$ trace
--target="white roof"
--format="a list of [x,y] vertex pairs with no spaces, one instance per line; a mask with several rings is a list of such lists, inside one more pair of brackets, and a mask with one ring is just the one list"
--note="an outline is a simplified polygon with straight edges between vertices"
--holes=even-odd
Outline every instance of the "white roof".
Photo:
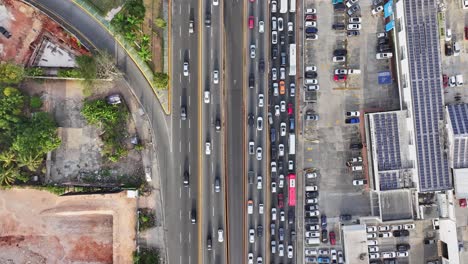
[[369,262],[367,240],[366,225],[348,225],[348,226],[342,226],[345,258],[349,263],[358,264],[368,264]]
[[455,195],[457,199],[464,198],[468,198],[468,168],[464,168],[460,169],[453,169],[454,179]]
[[460,262],[459,250],[458,245],[457,233],[456,222],[452,220],[448,219],[441,219],[440,222],[439,236],[440,240],[446,243],[447,247],[448,255],[448,259],[450,264],[459,264]]

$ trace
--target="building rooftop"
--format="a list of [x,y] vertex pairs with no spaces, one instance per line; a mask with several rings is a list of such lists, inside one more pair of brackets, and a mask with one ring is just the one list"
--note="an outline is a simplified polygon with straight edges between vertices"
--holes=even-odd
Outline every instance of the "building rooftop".
[[450,125],[452,126],[454,135],[457,136],[463,136],[468,137],[468,104],[449,104],[451,105],[447,105],[447,110],[449,114],[450,120]]
[[396,190],[384,192],[379,192],[380,198],[380,207],[381,217],[382,221],[388,221],[409,219],[413,219],[413,214],[411,194],[410,190],[407,189],[403,190]]
[[443,151],[440,139],[439,125],[443,123],[443,107],[440,53],[440,48],[437,18],[437,6],[435,0],[429,0],[425,1],[405,1],[406,33],[407,31],[407,47],[409,66],[411,91],[414,121],[419,180],[420,191],[427,191],[444,190],[452,187],[451,186],[449,175],[447,158],[443,156]]
[[453,172],[454,178],[455,196],[458,198],[468,198],[468,168],[465,168],[461,169],[454,169]]
[[368,264],[369,262],[367,240],[366,225],[347,225],[342,227],[343,238],[345,259],[346,259],[347,263],[360,264]]

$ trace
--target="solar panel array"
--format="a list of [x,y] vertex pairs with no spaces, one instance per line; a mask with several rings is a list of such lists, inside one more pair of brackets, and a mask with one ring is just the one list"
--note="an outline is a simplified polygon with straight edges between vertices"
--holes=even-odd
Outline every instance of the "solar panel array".
[[438,27],[437,22],[437,9],[435,0],[418,1],[410,0],[405,0],[405,7],[407,38],[407,46],[412,97],[417,156],[418,164],[420,191],[426,191],[445,190],[451,187],[449,175],[447,158],[443,154],[443,150],[440,142],[439,121],[443,121],[443,106],[441,74],[440,51]]
[[379,181],[380,189],[381,191],[398,189],[400,188],[399,184],[399,180],[398,173],[396,172],[379,172]]
[[454,168],[468,168],[468,137],[462,137],[460,138],[455,138],[454,143],[453,163]]
[[387,170],[395,170],[401,168],[401,155],[399,137],[398,118],[396,113],[382,113],[380,114],[375,114],[373,117],[374,122],[375,140],[377,147],[376,151],[378,163],[378,170],[382,171]]
[[453,133],[456,135],[464,135],[468,136],[468,104],[453,104],[447,106],[448,112],[450,117],[451,123],[453,129]]

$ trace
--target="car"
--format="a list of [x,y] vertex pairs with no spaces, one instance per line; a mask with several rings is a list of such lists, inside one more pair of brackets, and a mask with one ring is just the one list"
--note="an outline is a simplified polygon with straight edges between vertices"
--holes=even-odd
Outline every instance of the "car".
[[361,24],[348,24],[347,29],[350,30],[361,30],[362,27]]
[[187,113],[186,106],[182,105],[184,106],[181,106],[181,120],[186,120],[187,116]]
[[403,251],[407,251],[412,247],[408,244],[397,244],[396,246],[396,250],[401,252]]
[[287,26],[288,28],[288,32],[293,32],[294,31],[294,27],[293,22],[288,22]]
[[308,198],[317,198],[318,196],[318,192],[314,191],[315,192],[306,192],[305,194],[307,199]]
[[286,123],[282,122],[280,125],[280,136],[286,136]]
[[453,54],[453,44],[451,43],[445,43],[445,47],[444,52],[445,50],[445,56],[452,56]]
[[[304,25],[306,28],[309,27],[311,27],[316,28],[317,26],[317,22],[315,21],[306,21]],[[317,33],[315,32],[307,32],[306,30],[306,33]]]
[[277,2],[278,1],[275,0],[271,1],[271,11],[272,13],[276,13],[277,11]]
[[258,175],[257,178],[257,189],[260,189],[258,190],[262,189],[262,176]]
[[271,240],[271,244],[270,242],[271,246],[271,253],[274,254],[276,253],[276,241],[275,240]]
[[259,21],[258,25],[259,27],[259,33],[264,33],[264,21]]
[[340,215],[340,220],[343,221],[350,221],[352,218],[352,216],[348,214],[344,214]]
[[11,38],[12,34],[11,36],[11,33],[2,26],[0,26],[0,33],[8,39]]
[[352,6],[358,2],[358,0],[348,0],[346,3],[346,5],[348,8]]
[[253,264],[254,257],[253,253],[248,253],[248,264]]
[[336,23],[332,24],[332,29],[335,30],[344,30],[346,28],[345,24],[341,23]]
[[[276,231],[275,224],[276,223],[272,223],[270,226],[271,230],[270,233],[273,237],[275,234],[275,229]],[[276,218],[273,220],[273,217],[272,220],[273,221],[277,220],[276,219]]]
[[284,81],[280,81],[279,84],[279,89],[280,87],[279,91],[280,95],[284,95],[285,93],[285,83]]
[[262,225],[258,225],[257,228],[257,235],[258,237],[262,237],[263,235],[263,226]]
[[339,75],[341,74],[346,75],[348,73],[347,69],[335,69],[334,73],[335,75]]
[[327,243],[328,241],[328,231],[326,229],[322,229],[321,233],[322,237],[322,243]]
[[251,46],[250,44],[250,58],[253,59],[255,58],[256,54],[256,47],[253,43]]
[[317,253],[318,253],[316,249],[306,248],[305,247],[304,253],[306,256],[317,255]]
[[350,149],[358,150],[363,148],[363,144],[361,143],[351,143],[350,145]]
[[317,121],[319,120],[319,116],[309,111],[307,111],[306,114],[305,120],[312,120]]
[[249,243],[254,243],[255,241],[255,230],[251,228],[250,230],[249,228]]
[[279,240],[280,242],[284,241],[284,230],[281,226],[278,230],[278,234]]
[[459,206],[462,208],[466,208],[467,206],[467,200],[464,198],[460,199],[459,200]]
[[205,14],[205,26],[207,27],[211,27],[211,14],[208,10]]
[[316,85],[318,84],[318,80],[316,79],[305,79],[305,82],[303,83],[307,84],[311,84]]
[[280,209],[284,207],[284,197],[283,193],[279,193],[278,196],[278,206]]
[[415,224],[404,224],[403,227],[403,229],[408,230],[415,229]]
[[334,56],[332,60],[334,61],[332,62],[346,62],[346,57],[344,56]]
[[305,212],[305,216],[307,217],[318,216],[320,215],[320,211],[319,210],[315,210],[313,211],[309,211]]
[[279,144],[278,147],[279,153],[277,154],[281,157],[284,156],[284,144]]
[[219,4],[219,0],[213,0],[213,6],[218,6]]
[[277,166],[275,161],[272,161],[271,164],[271,171],[272,173],[276,173],[277,171]]
[[382,53],[377,53],[376,55],[376,59],[389,59],[393,57],[393,53],[389,52],[386,52]]
[[257,257],[257,264],[262,264],[263,262],[263,258],[261,257]]
[[211,250],[212,248],[212,239],[211,235],[208,235],[207,238],[207,250]]
[[306,14],[304,20],[307,21],[315,21],[317,20],[317,16],[314,14]]
[[462,74],[458,74],[454,77],[456,77],[456,85],[458,86],[462,86],[464,82],[463,80],[463,76]]
[[318,38],[318,34],[306,34],[306,40],[317,40]]
[[372,15],[376,15],[382,12],[384,9],[383,5],[378,5],[380,6],[377,6],[371,11]]
[[345,74],[335,74],[334,77],[334,81],[337,82],[343,82],[347,80],[347,75]]
[[289,172],[294,171],[294,161],[292,160],[288,160],[288,170],[291,171]]
[[277,25],[277,17],[273,16],[271,18],[271,31],[276,31],[278,30]]
[[264,96],[263,94],[259,94],[258,97],[258,107],[263,107],[264,105]]
[[276,221],[277,215],[277,209],[276,208],[272,208],[271,211],[272,218],[271,216],[272,220],[272,221]]
[[367,240],[367,245],[369,246],[373,246],[378,245],[378,241],[376,240]]
[[334,231],[332,231],[329,233],[329,238],[331,246],[332,245],[336,245],[336,236]]
[[309,26],[311,27],[306,27],[305,32],[307,34],[316,34],[318,33],[318,29],[315,27],[313,27]]
[[370,253],[369,255],[369,259],[376,259],[380,258],[380,254],[378,253]]
[[282,100],[281,102],[280,100],[280,112],[286,112],[286,102]]
[[391,229],[392,228],[388,225],[383,225],[385,226],[378,226],[378,230],[382,232],[383,231],[390,231]]
[[279,185],[278,183],[279,188],[284,188],[284,176],[285,175],[281,174],[279,176]]
[[317,204],[318,203],[318,199],[317,198],[313,198],[311,199],[307,199],[305,200],[306,204]]
[[262,149],[261,147],[257,147],[256,156],[258,161],[259,159],[259,161],[262,160]]
[[[361,17],[350,17],[349,19],[349,23],[361,23],[362,21]],[[348,2],[349,4],[349,1]]]
[[377,233],[367,233],[367,237],[368,239],[377,238],[377,236],[378,238]]
[[208,140],[205,144],[205,153],[206,155],[210,155],[211,153],[211,144]]
[[[391,232],[383,232],[385,233],[381,233],[380,232],[379,237],[384,238],[388,238],[393,236]],[[400,232],[398,231],[393,231],[396,232]]]
[[305,74],[305,78],[307,78],[312,79],[317,78],[318,75],[317,72],[307,72],[306,70]]
[[455,76],[451,76],[450,78],[449,76],[449,86],[451,87],[455,87],[456,85],[456,78]]
[[286,76],[286,71],[285,67],[280,67],[280,80],[285,80]]
[[320,226],[318,225],[306,225],[305,228],[306,231],[318,231],[320,230]]
[[264,73],[265,66],[265,62],[263,58],[262,57],[259,61],[258,67],[260,72],[260,73]]
[[281,17],[279,17],[277,21],[278,21],[278,31],[283,31],[284,27],[283,22],[283,18]]
[[213,73],[213,82],[214,84],[218,84],[219,82],[219,72],[218,70],[214,70]]
[[[408,230],[396,230],[398,231],[393,231],[393,236],[396,237],[400,237],[409,236],[409,234],[410,234]],[[392,233],[389,234],[392,235]]]
[[277,44],[278,40],[278,36],[277,31],[272,31],[272,35],[271,40],[272,38],[272,44]]
[[249,143],[249,154],[252,155],[254,154],[254,143],[255,142],[251,141]]
[[257,119],[257,129],[258,131],[262,131],[263,129],[263,119],[260,115]]
[[[276,68],[272,68],[271,71],[271,77],[273,81],[276,81],[278,78],[277,70]],[[277,83],[275,83],[272,85],[276,84],[277,87]]]
[[341,3],[336,3],[338,4],[334,4],[333,7],[335,12],[343,12],[347,9],[346,8],[345,4]]
[[464,27],[464,30],[465,40],[468,40],[468,27]]
[[189,64],[188,62],[184,62],[183,65],[183,74],[184,76],[188,76],[189,74]]
[[278,253],[280,257],[283,257],[284,255],[284,246],[281,242],[278,246]]
[[214,184],[214,188],[215,192],[219,193],[221,189],[220,178],[219,176],[216,176]]
[[192,209],[190,214],[191,222],[192,224],[196,224],[196,210],[194,209]]
[[248,214],[253,214],[254,205],[253,200],[252,201],[251,199],[247,201],[247,210]]
[[358,117],[360,116],[360,112],[358,111],[348,111],[344,114],[348,117]]
[[294,110],[293,105],[292,103],[288,103],[287,108],[287,112],[289,116],[291,116],[295,113],[293,113]]
[[254,27],[254,16],[249,16],[248,25],[249,29],[253,29]]
[[223,242],[224,240],[224,236],[223,229],[219,228],[218,231],[218,242]]
[[[347,12],[348,15],[351,16],[353,15],[360,10],[360,8],[359,4],[356,4],[350,7],[349,8]],[[349,29],[349,26],[348,27]]]
[[271,183],[271,191],[272,193],[276,193],[277,189],[276,187],[276,183],[277,182],[273,181]]
[[289,96],[291,97],[295,97],[295,83],[290,83],[290,87]]
[[443,79],[443,86],[444,88],[448,87],[449,83],[449,79],[447,75],[445,74],[442,75]]
[[305,14],[316,14],[317,10],[314,8],[309,8],[305,10]]
[[281,210],[280,213],[280,221],[283,222],[285,221],[285,214],[284,210]]
[[335,51],[334,49],[333,56],[346,56],[347,54],[347,50],[345,49],[336,49]]
[[395,253],[397,252],[382,252],[380,253],[382,258],[386,259],[391,258],[395,258],[397,254]]
[[402,252],[398,252],[396,253],[396,257],[408,257],[409,256],[409,252],[408,251],[404,251]]
[[424,244],[428,245],[433,244],[437,243],[435,242],[437,241],[433,239],[429,239],[428,238],[424,239]]
[[275,111],[275,116],[279,116],[280,114],[280,106],[279,105],[275,105],[274,107]]
[[360,119],[357,117],[353,117],[355,118],[349,118],[345,120],[345,123],[348,124],[356,124],[360,122]]
[[333,248],[330,250],[331,254],[332,263],[337,263],[337,253],[336,249]]
[[255,121],[253,120],[255,119],[253,114],[251,112],[248,116],[248,124],[249,126],[253,126]]
[[324,248],[325,249],[319,249],[318,251],[318,255],[329,255],[330,253],[330,251],[329,250]]
[[183,177],[183,183],[185,187],[188,187],[189,185],[189,172],[187,171],[185,171]]
[[210,103],[210,91],[204,91],[204,103],[208,103],[206,104]]
[[372,253],[375,252],[379,252],[379,247],[377,246],[369,246],[368,249],[368,251]]
[[292,259],[290,258],[293,258],[293,247],[292,245],[288,245],[288,246],[287,250],[288,258]]
[[354,30],[348,30],[347,32],[347,36],[358,36],[360,35],[360,31]]

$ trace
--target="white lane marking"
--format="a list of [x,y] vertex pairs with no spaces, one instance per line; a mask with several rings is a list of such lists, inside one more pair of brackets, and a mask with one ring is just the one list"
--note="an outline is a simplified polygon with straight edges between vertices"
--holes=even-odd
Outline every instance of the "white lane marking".
[[[189,164],[189,170],[188,171],[190,175],[191,172],[191,166]],[[189,146],[190,146],[190,145],[189,144]]]
[[190,107],[191,101],[191,96],[189,94],[188,100],[188,104]]
[[191,232],[189,232],[188,236],[188,240],[190,244],[191,242]]
[[179,82],[182,83],[181,78],[182,80],[182,74],[179,74]]
[[179,152],[181,152],[181,141],[179,141]]
[[180,231],[179,236],[179,241],[181,245],[182,242],[182,234]]
[[212,212],[213,218],[215,216],[214,205],[212,208]]
[[191,76],[190,73],[188,77],[189,81],[188,80],[189,84],[191,80]]
[[212,173],[214,173],[214,164],[213,162],[211,168],[212,166]]
[[[189,128],[191,128],[191,120],[189,118]],[[190,148],[190,145],[189,146]],[[190,152],[190,151],[189,150],[189,152]]]
[[[189,154],[190,153],[191,145],[190,147],[190,142],[189,140],[188,149]],[[189,121],[189,129],[190,127],[190,119]]]
[[180,5],[179,8],[179,14],[182,14],[182,5]]
[[180,96],[179,100],[180,98],[180,105],[182,105],[182,96]]
[[182,59],[182,50],[179,50],[179,57],[181,61]]
[[188,196],[190,199],[191,197],[191,189],[189,187]]
[[181,188],[179,188],[179,198],[181,198],[181,197],[182,193],[181,195],[182,191],[181,193]]
[[213,38],[213,30],[211,28],[210,36],[211,34],[211,38]]
[[182,29],[180,25],[179,30],[179,36],[183,35],[182,34]]
[[179,126],[181,130],[182,121],[180,120],[179,120]]
[[179,260],[180,264],[182,264],[182,256],[180,256],[179,258],[180,262]]
[[189,254],[189,259],[188,263],[191,264],[191,256]]
[[190,61],[191,55],[190,57],[191,54],[189,49],[188,52],[188,57]]

